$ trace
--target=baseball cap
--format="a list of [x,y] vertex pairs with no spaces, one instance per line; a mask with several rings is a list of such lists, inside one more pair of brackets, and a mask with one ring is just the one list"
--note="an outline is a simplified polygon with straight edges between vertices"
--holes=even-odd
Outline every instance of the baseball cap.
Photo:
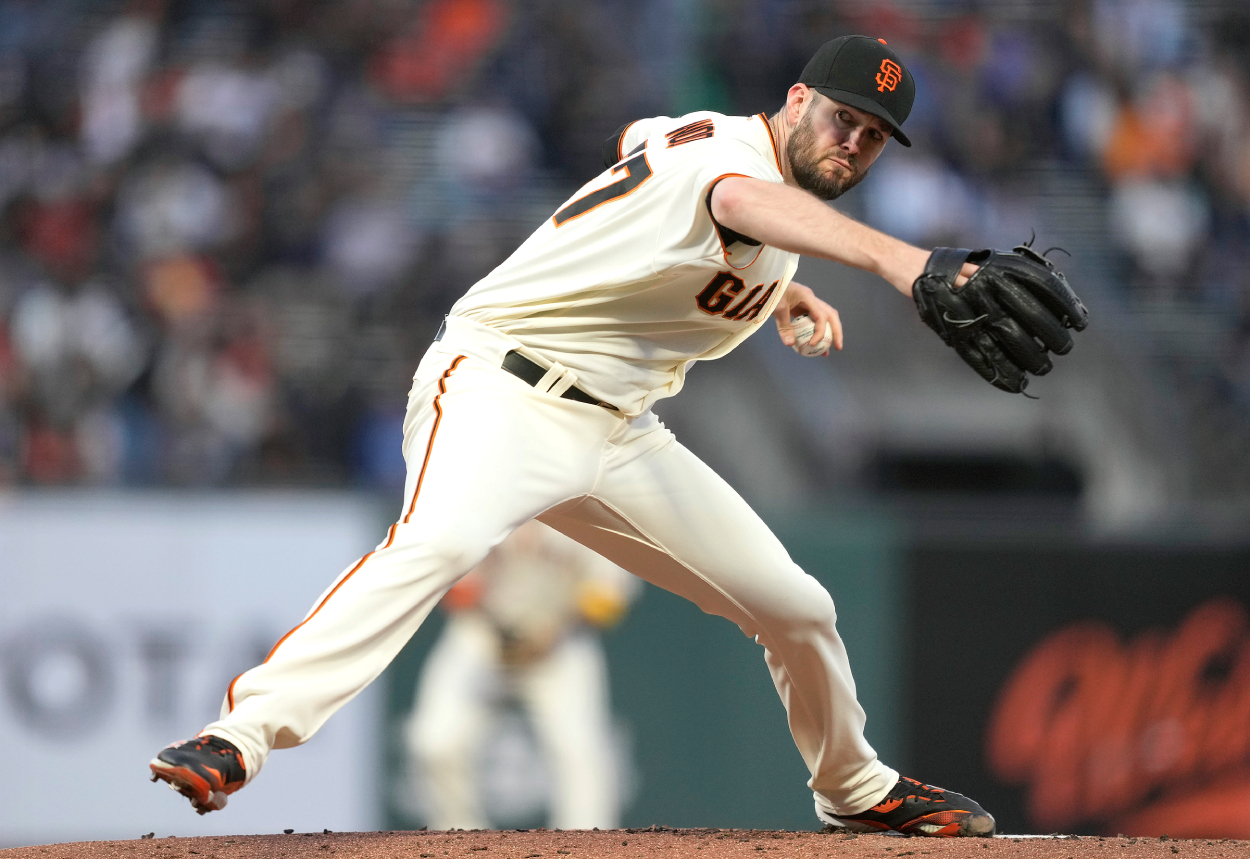
[[820,47],[805,67],[798,81],[832,99],[869,113],[887,122],[893,129],[892,137],[904,146],[912,146],[901,127],[914,105],[915,83],[912,75],[884,41],[861,35],[847,35],[831,40]]

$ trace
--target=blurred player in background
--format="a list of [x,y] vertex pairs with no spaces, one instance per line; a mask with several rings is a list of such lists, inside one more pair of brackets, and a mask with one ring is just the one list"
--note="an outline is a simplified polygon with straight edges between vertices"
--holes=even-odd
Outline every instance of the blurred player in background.
[[561,829],[616,828],[619,812],[606,663],[596,630],[618,623],[640,583],[625,571],[545,525],[533,521],[519,528],[448,592],[441,604],[449,613],[447,624],[423,667],[412,712],[406,724],[405,742],[428,801],[428,823],[435,829],[486,829],[492,821],[483,804],[480,780],[482,752],[497,716],[509,703],[519,704],[528,718],[551,775],[550,826]]

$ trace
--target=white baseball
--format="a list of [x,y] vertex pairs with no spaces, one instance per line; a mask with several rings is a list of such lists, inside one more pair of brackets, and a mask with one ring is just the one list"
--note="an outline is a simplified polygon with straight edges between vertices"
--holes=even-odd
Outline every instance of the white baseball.
[[810,341],[815,332],[815,322],[805,314],[801,314],[792,317],[791,322],[795,342],[791,348],[797,353],[806,357],[813,357],[821,355],[830,349],[833,341],[833,330],[830,323],[826,322],[824,336],[814,345],[810,345]]

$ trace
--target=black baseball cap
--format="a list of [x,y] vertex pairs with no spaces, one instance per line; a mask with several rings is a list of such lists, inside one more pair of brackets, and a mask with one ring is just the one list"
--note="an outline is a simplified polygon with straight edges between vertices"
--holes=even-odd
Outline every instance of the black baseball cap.
[[874,115],[888,123],[893,129],[892,137],[905,147],[912,144],[901,128],[912,108],[915,96],[915,83],[912,75],[884,41],[861,35],[848,35],[831,40],[820,47],[805,67],[798,81],[834,100]]

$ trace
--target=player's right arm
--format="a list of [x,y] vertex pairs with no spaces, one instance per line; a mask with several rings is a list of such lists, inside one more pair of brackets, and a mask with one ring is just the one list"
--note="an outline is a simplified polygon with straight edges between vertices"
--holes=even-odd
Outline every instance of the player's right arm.
[[[877,274],[906,296],[912,296],[912,284],[924,270],[930,253],[865,225],[838,212],[810,193],[790,186],[746,177],[730,177],[716,183],[711,202],[712,215],[720,224],[776,248],[808,256],[826,259]],[[975,267],[967,265],[964,275],[975,273]]]

